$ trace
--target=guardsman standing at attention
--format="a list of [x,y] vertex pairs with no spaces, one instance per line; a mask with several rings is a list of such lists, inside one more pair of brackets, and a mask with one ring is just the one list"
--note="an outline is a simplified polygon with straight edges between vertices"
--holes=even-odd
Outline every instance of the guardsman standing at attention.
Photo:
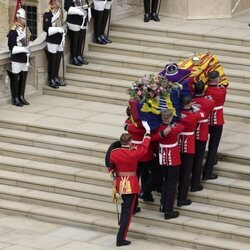
[[[111,17],[112,0],[94,0],[92,7],[92,15],[94,19],[94,42],[98,44],[102,44],[104,45],[108,43],[112,43],[112,41],[108,39],[108,37],[109,36],[105,35],[105,31],[108,21]],[[109,26],[108,29],[109,31]]]
[[[150,22],[148,21],[153,20],[157,22],[161,21],[160,20],[157,11],[158,13],[157,9],[158,11],[158,6],[159,0],[144,0],[144,12],[145,10],[144,18],[144,22]],[[151,3],[151,12],[150,9],[150,1]]]
[[135,204],[137,195],[140,190],[139,182],[137,176],[137,170],[138,162],[141,158],[147,152],[150,141],[150,135],[148,130],[144,138],[143,143],[136,149],[130,147],[131,139],[131,135],[126,133],[122,134],[120,138],[121,146],[122,147],[112,150],[110,154],[110,165],[109,171],[116,174],[116,188],[117,192],[121,195],[123,201],[121,211],[120,223],[120,227],[117,236],[116,246],[121,246],[128,245],[132,242],[126,240],[128,230],[134,209]]
[[209,73],[209,85],[205,92],[205,95],[211,96],[214,101],[215,106],[211,113],[209,120],[209,135],[210,133],[208,148],[208,153],[204,167],[203,180],[209,180],[216,179],[218,176],[215,174],[213,174],[213,170],[220,141],[223,129],[224,122],[223,107],[225,100],[227,91],[224,86],[219,84],[221,79],[218,71],[213,71]]
[[206,145],[206,143],[208,139],[208,131],[209,129],[208,118],[215,105],[214,102],[211,97],[207,96],[204,95],[205,88],[205,84],[203,81],[199,81],[194,84],[194,93],[195,91],[194,102],[199,105],[200,105],[201,110],[204,111],[204,115],[205,115],[204,119],[203,119],[199,121],[198,122],[195,134],[196,138],[195,143],[195,150],[196,150],[195,154],[193,167],[192,171],[191,188],[191,192],[201,191],[203,188],[201,184],[202,168],[202,162],[204,157]]
[[26,14],[24,9],[18,8],[16,15],[16,23],[12,27],[8,35],[8,46],[11,53],[11,71],[8,72],[10,79],[10,85],[12,100],[12,105],[18,106],[29,105],[29,103],[25,100],[24,95],[26,83],[28,72],[30,52],[29,46],[29,42],[31,34],[26,24]]
[[88,2],[84,0],[65,0],[64,4],[64,8],[67,12],[67,17],[66,21],[68,26],[68,33],[70,44],[71,64],[78,66],[84,65],[88,64],[88,63],[83,56],[84,49],[86,36],[86,31],[88,20]]
[[49,0],[49,6],[46,10],[43,17],[43,29],[47,34],[46,40],[47,44],[47,48],[46,53],[48,61],[48,86],[55,88],[60,88],[58,87],[67,85],[58,77],[61,59],[63,54],[64,46],[64,42],[65,38],[63,24],[63,13],[61,7],[61,0]]

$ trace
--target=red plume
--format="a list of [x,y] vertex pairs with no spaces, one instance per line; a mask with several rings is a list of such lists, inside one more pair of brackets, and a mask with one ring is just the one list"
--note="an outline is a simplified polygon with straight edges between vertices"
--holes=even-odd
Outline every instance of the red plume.
[[17,12],[21,7],[22,9],[22,0],[17,0],[16,8],[14,18],[14,23],[16,20],[16,16]]

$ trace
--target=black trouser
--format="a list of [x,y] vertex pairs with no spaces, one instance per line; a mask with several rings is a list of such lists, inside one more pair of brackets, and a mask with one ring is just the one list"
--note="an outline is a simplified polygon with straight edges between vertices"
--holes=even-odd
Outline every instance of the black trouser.
[[215,161],[221,137],[223,129],[223,125],[217,125],[215,126],[209,126],[209,135],[210,133],[208,148],[208,153],[204,167],[204,169],[203,176],[208,177],[212,175],[212,173],[214,166]]
[[132,217],[133,211],[135,204],[137,194],[125,194],[121,196],[123,201],[123,202],[121,205],[121,212],[120,223],[120,227],[117,236],[117,241],[124,240],[126,239],[127,234],[130,223]]
[[145,162],[139,162],[138,165],[138,175],[141,176],[141,188],[144,194],[149,194],[154,190],[159,190],[162,182],[162,173],[158,163],[158,158],[154,158],[153,160]]
[[206,141],[195,140],[195,146],[196,152],[194,158],[193,168],[192,171],[191,188],[194,188],[199,187],[201,181],[202,169],[202,164],[205,152],[206,145]]
[[190,181],[191,173],[193,165],[194,155],[195,154],[190,154],[182,153],[181,155],[181,159],[182,163],[180,167],[179,183],[178,190],[178,201],[182,202],[187,200],[188,190],[189,192]]
[[167,213],[168,212],[172,212],[173,210],[174,203],[176,191],[179,175],[180,166],[161,166],[162,171],[163,175],[162,191],[161,200],[161,205],[163,209],[163,212]]
[[158,5],[159,0],[151,0],[151,12],[150,9],[150,0],[144,0],[144,8],[145,14],[154,13],[158,12],[157,11]]

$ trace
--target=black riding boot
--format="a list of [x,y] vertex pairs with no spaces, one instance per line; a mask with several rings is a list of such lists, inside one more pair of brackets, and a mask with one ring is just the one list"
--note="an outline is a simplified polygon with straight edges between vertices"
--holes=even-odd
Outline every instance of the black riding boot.
[[28,72],[29,71],[21,71],[20,74],[19,82],[18,91],[19,99],[23,105],[29,105],[29,102],[26,101],[24,97],[25,87],[26,87],[26,83]]
[[158,14],[157,15],[158,3],[160,1],[156,0],[152,0],[152,6],[151,11],[152,9],[151,18],[151,19],[157,22],[161,21],[160,20]]
[[71,57],[71,64],[78,66],[82,66],[82,63],[78,60],[77,56],[78,56],[77,52],[77,48],[78,44],[79,36],[80,31],[74,32],[76,31],[72,31],[71,44],[72,48]]
[[60,67],[61,59],[63,55],[63,52],[62,51],[58,51],[56,55],[57,55],[56,59],[56,63],[55,76],[55,82],[56,82],[58,86],[66,86],[66,83],[64,81],[60,80],[58,74],[59,76],[59,71]]
[[101,36],[102,34],[102,29],[103,15],[104,11],[96,11],[95,9],[96,15],[95,13],[96,19],[93,21],[96,22],[96,29],[95,38],[94,42],[98,44],[102,44],[103,45],[107,44],[107,42],[103,40]]
[[144,14],[145,12],[144,17],[144,22],[149,22],[151,20],[150,9],[150,0],[144,0]]
[[55,88],[59,88],[59,87],[55,79],[56,75],[56,67],[57,57],[57,53],[53,54],[55,53],[50,53],[50,68],[51,66],[50,72],[51,74],[49,78],[50,80],[48,84],[50,87]]
[[111,9],[104,9],[103,16],[102,26],[101,31],[101,35],[102,33],[101,38],[107,43],[112,43],[112,41],[107,38],[109,37],[105,36],[105,29],[107,25],[108,20],[110,15]]
[[10,87],[12,99],[12,104],[16,106],[23,106],[22,102],[19,100],[18,91],[19,74],[12,73],[12,72],[7,70],[8,74],[10,78]]
[[78,43],[77,48],[77,57],[78,61],[80,61],[83,65],[87,65],[88,63],[83,56],[84,49],[85,45],[86,33],[86,29],[81,29],[79,35]]

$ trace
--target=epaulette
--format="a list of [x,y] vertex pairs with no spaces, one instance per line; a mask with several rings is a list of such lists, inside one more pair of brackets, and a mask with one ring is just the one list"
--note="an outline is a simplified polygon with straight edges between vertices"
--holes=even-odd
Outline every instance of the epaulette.
[[49,13],[51,11],[51,7],[47,7],[49,8],[45,9],[45,13]]

